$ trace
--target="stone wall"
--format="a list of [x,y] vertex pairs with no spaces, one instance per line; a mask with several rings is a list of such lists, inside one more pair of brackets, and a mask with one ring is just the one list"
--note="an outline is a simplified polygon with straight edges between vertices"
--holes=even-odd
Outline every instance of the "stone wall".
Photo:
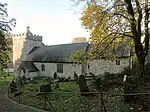
[[[78,75],[81,75],[81,65],[73,64],[71,64],[63,63],[63,73],[57,73],[57,63],[34,63],[36,67],[40,70],[39,74],[40,76],[44,76],[53,77],[55,72],[59,75],[58,76],[62,77],[66,77],[71,76],[73,79],[74,74],[74,70]],[[45,71],[41,71],[41,65],[44,64],[45,66]]]
[[130,64],[129,65],[130,62],[129,61],[131,60],[127,59],[120,59],[120,65],[116,65],[116,60],[108,60],[103,59],[99,60],[95,60],[91,61],[87,64],[89,64],[89,70],[87,67],[87,71],[90,72],[94,73],[95,74],[105,74],[103,73],[108,72],[112,74],[119,73],[123,71],[126,66],[127,68]]
[[[86,69],[87,73],[90,72],[94,73],[95,74],[104,74],[105,72],[109,72],[111,74],[119,73],[123,71],[126,66],[127,68],[130,64],[130,60],[128,59],[121,59],[117,61],[120,61],[120,65],[116,65],[116,60],[110,61],[112,60],[106,60],[102,59],[100,60],[95,60],[91,61],[87,64],[87,68]],[[34,63],[36,67],[40,70],[39,73],[40,76],[44,76],[53,77],[55,72],[59,75],[58,76],[66,77],[71,76],[73,78],[74,71],[79,75],[81,75],[82,71],[81,65],[65,63],[63,63],[63,73],[57,73],[57,63]],[[44,64],[45,66],[45,71],[41,71],[41,65]],[[89,65],[89,69],[88,67]]]

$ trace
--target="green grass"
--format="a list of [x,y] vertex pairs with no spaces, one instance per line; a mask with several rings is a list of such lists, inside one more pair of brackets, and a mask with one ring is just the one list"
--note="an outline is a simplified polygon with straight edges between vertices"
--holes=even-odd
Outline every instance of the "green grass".
[[2,75],[0,78],[0,85],[1,87],[7,85],[9,81],[13,79],[13,76],[11,75],[9,76],[3,77]]
[[[100,97],[99,95],[87,97],[84,97],[79,94],[71,93],[64,93],[67,92],[79,92],[79,88],[76,82],[61,82],[58,89],[53,90],[55,86],[55,84],[52,84],[52,93],[55,92],[61,92],[61,94],[56,94],[58,93],[46,95],[54,108],[54,110],[51,110],[49,103],[47,101],[47,106],[46,104],[47,109],[51,111],[52,112],[100,112],[101,110],[101,104]],[[37,96],[35,90],[38,89],[38,90],[40,89],[40,85],[48,83],[46,80],[42,81],[44,80],[40,81],[36,84],[32,84],[24,85],[25,86],[21,88],[21,90],[23,93],[20,98],[21,99],[21,103],[32,106],[37,108],[44,109],[44,97],[42,96]],[[104,99],[106,107],[108,112],[131,112],[128,105],[124,105],[121,97],[115,97],[104,95]],[[16,101],[18,100],[17,96],[15,99],[14,94],[10,94],[10,98]],[[112,89],[108,91],[114,93],[114,92],[118,93],[119,92],[120,94],[120,90],[115,91],[115,90],[113,87]]]
[[0,87],[4,86],[8,84],[8,81],[0,81]]

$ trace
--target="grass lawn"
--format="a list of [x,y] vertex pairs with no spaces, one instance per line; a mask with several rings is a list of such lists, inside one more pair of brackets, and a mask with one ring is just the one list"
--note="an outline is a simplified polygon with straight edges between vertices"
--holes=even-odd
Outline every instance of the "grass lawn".
[[[52,94],[50,94],[47,96],[54,108],[54,110],[51,109],[49,103],[47,102],[46,108],[52,112],[100,112],[101,110],[101,106],[100,95],[91,96],[87,97],[84,97],[79,94],[75,94],[65,93],[63,92],[79,92],[79,89],[78,84],[77,86],[75,82],[61,82],[58,89],[53,90],[52,93],[55,92],[61,92],[61,94],[56,94],[58,93]],[[40,86],[41,85],[47,83],[47,81],[42,81],[44,80],[40,81],[36,84],[32,84],[24,85],[24,87],[20,89],[23,93],[20,98],[21,103],[32,106],[37,108],[44,109],[44,97],[42,96],[38,96],[35,91],[39,90]],[[104,94],[104,99],[106,107],[108,112],[131,112],[128,105],[124,105],[121,97],[113,97],[105,95]],[[119,92],[120,93],[121,91],[117,89],[112,88],[109,90],[110,89],[106,90],[114,93],[115,92]],[[18,98],[13,96],[15,95],[11,93],[10,96],[10,98],[16,101],[18,101]],[[54,84],[52,84],[52,89],[54,89]]]
[[0,78],[0,87],[3,86],[7,85],[9,81],[13,79],[13,76],[11,75],[9,76],[3,77],[2,75]]

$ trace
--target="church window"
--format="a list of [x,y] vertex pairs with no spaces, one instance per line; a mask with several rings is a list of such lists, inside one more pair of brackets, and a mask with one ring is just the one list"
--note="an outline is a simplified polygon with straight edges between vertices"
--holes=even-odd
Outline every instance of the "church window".
[[45,65],[43,63],[41,66],[41,71],[45,71]]
[[59,73],[63,73],[63,64],[57,64],[57,72]]
[[120,65],[120,60],[116,60],[116,65]]
[[88,63],[88,69],[90,69],[90,65]]

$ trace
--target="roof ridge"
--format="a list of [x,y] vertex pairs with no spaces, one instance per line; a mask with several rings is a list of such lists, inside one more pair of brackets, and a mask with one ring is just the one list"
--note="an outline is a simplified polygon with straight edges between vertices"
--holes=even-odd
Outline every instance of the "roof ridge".
[[29,55],[31,53],[35,50],[41,47],[42,46],[34,46],[29,52],[27,55]]
[[81,43],[68,43],[62,44],[50,45],[42,46],[40,47],[44,47],[55,46],[65,45],[76,44],[90,44],[88,42],[85,42]]

